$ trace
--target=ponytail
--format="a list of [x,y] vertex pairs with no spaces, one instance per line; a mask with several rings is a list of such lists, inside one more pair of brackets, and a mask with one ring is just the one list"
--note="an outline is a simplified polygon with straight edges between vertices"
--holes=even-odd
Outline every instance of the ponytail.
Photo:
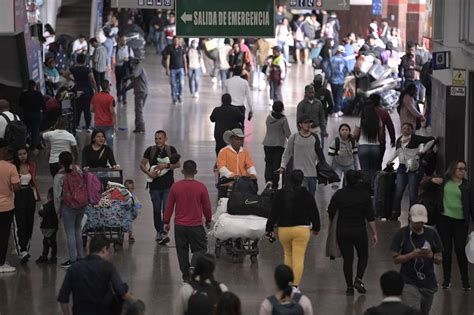
[[292,270],[289,266],[285,265],[280,265],[276,267],[275,272],[275,278],[276,284],[278,288],[282,293],[281,300],[285,299],[287,297],[291,297],[293,289],[293,287],[294,275]]

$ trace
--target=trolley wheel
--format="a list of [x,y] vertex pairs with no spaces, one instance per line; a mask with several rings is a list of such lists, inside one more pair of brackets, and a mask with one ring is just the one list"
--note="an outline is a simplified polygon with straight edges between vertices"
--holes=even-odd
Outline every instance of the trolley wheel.
[[257,261],[257,255],[251,255],[250,257],[251,263],[256,263]]

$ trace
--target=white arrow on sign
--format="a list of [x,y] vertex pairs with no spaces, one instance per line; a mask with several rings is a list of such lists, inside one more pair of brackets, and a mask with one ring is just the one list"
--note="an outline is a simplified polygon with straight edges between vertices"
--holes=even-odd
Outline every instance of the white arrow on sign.
[[348,4],[349,5],[347,0],[343,0],[342,2],[338,4],[338,5],[343,7],[344,9],[347,8]]
[[184,12],[181,17],[181,18],[184,23],[191,22],[192,20],[192,15],[190,14],[186,14],[186,12]]

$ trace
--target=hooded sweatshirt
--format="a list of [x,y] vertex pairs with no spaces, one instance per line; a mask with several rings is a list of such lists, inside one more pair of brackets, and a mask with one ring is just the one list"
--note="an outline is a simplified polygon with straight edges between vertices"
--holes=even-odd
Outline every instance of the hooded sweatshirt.
[[287,117],[280,113],[273,112],[267,116],[266,123],[267,131],[263,143],[264,146],[281,147],[285,148],[287,140],[291,134],[288,122]]
[[322,133],[326,133],[326,121],[324,109],[322,103],[318,99],[314,98],[312,102],[306,97],[297,105],[297,117],[296,122],[298,127],[298,121],[302,115],[307,115],[314,121],[312,128],[320,127]]

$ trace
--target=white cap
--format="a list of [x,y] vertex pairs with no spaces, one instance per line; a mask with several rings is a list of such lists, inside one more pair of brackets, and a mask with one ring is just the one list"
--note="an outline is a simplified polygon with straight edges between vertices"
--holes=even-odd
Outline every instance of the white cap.
[[410,209],[410,214],[411,222],[416,223],[421,223],[419,222],[427,223],[428,221],[428,217],[427,210],[425,206],[421,204],[414,204]]
[[337,51],[343,53],[345,52],[345,50],[344,46],[340,45],[339,44]]

